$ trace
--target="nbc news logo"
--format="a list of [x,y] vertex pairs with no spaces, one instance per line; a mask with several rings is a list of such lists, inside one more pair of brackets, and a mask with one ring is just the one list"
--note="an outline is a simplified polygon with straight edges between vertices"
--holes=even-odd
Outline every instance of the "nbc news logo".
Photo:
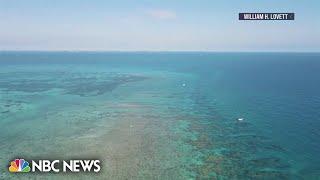
[[16,159],[13,161],[11,161],[9,169],[9,172],[30,172],[30,167],[28,162],[23,159]]
[[101,170],[100,161],[101,160],[71,160],[67,161],[53,160],[54,161],[46,160],[40,160],[36,161],[32,160],[30,165],[25,159],[14,159],[16,160],[10,162],[9,168],[9,172],[13,173],[26,172],[54,172],[58,173],[59,172],[93,172],[97,173]]

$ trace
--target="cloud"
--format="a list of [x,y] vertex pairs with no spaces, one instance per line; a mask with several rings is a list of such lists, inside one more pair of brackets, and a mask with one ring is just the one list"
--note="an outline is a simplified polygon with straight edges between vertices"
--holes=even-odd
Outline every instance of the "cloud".
[[155,10],[151,10],[147,12],[151,17],[158,19],[175,19],[177,16],[175,12],[168,10],[162,10],[159,9]]

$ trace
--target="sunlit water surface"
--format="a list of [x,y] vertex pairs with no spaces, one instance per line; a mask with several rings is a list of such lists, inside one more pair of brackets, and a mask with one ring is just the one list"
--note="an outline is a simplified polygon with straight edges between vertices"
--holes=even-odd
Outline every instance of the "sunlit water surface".
[[[29,52],[1,52],[0,60],[0,179],[14,178],[85,179],[275,179],[320,179],[320,54],[276,53],[123,53]],[[99,173],[88,173],[10,174],[7,169],[10,161],[18,157],[28,159],[101,159],[103,170]]]

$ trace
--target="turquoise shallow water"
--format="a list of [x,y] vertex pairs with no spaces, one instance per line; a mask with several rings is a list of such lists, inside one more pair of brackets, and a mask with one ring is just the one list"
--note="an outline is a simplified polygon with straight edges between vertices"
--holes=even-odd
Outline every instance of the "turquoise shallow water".
[[[27,178],[72,179],[76,178],[91,179],[243,179],[320,179],[319,139],[320,135],[320,54],[284,53],[128,53],[27,52],[0,52],[0,162],[0,178]],[[100,158],[103,163],[102,173],[94,174],[9,174],[7,168],[10,161],[18,156],[27,159],[45,159]]]

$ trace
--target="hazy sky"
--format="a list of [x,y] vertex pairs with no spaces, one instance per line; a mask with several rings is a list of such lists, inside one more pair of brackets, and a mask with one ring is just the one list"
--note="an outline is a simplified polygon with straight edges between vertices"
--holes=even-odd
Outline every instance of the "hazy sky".
[[[0,0],[0,50],[125,50],[178,51],[265,51],[320,51],[320,0],[261,0],[255,1],[249,0],[155,0],[33,0]],[[238,12],[296,12],[296,21],[238,21]]]

